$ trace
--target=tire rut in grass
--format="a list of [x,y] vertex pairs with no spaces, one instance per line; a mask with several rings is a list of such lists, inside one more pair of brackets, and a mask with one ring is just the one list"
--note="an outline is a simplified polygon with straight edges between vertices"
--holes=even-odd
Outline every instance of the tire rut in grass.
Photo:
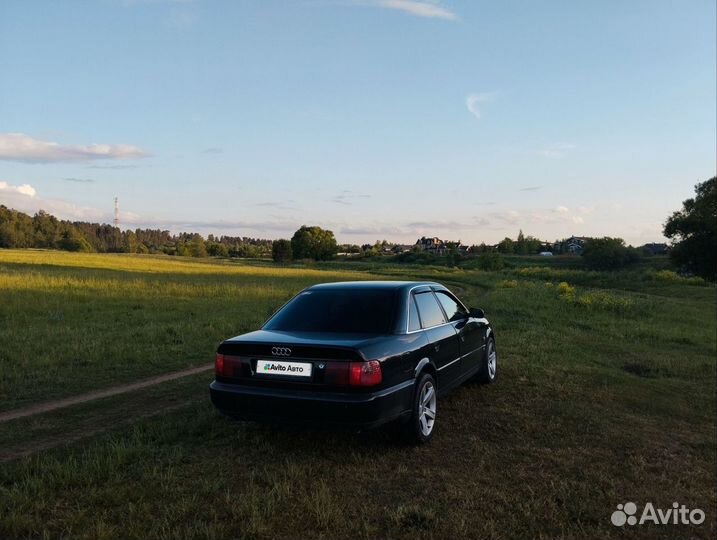
[[188,377],[173,381],[163,385],[154,385],[130,394],[125,393],[97,401],[92,401],[50,412],[5,423],[0,428],[0,462],[7,462],[54,448],[69,445],[83,439],[138,423],[144,420],[194,405],[207,399],[206,386],[208,380],[200,373],[192,377]]
[[162,414],[165,414],[189,405],[190,404],[177,404],[156,408],[151,411],[135,415],[130,418],[125,418],[110,425],[105,423],[99,424],[90,429],[71,429],[61,434],[50,435],[12,446],[4,446],[0,451],[0,463],[7,462],[26,457],[48,450],[59,447],[66,446],[84,439],[107,432],[111,430]]
[[208,371],[214,367],[210,364],[154,377],[137,382],[94,391],[79,395],[44,402],[0,413],[0,423],[48,412],[92,401],[138,390],[173,380]]

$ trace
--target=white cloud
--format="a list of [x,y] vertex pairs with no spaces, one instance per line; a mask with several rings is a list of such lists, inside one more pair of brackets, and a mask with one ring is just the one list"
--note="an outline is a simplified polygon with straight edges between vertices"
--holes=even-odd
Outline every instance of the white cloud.
[[61,219],[101,221],[107,221],[108,215],[97,209],[89,207],[82,207],[63,200],[53,199],[45,199],[38,196],[35,188],[29,184],[13,185],[0,181],[0,204],[31,215],[38,211],[43,210]]
[[565,156],[569,151],[573,150],[578,147],[574,144],[568,143],[558,143],[549,146],[543,149],[536,151],[536,154],[548,158],[561,158]]
[[479,93],[471,94],[466,97],[465,103],[468,111],[475,116],[476,119],[481,119],[481,114],[478,105],[485,102],[491,101],[495,96],[495,92],[486,92],[484,93]]
[[521,213],[515,210],[499,210],[486,213],[485,216],[500,223],[513,225],[520,222],[524,219]]
[[512,226],[522,226],[524,231],[529,230],[531,226],[563,226],[568,223],[580,225],[585,223],[584,217],[578,214],[583,213],[582,208],[579,213],[575,213],[565,206],[561,205],[551,209],[543,209],[537,208],[520,211],[513,210],[489,212],[487,216],[499,223],[506,224]]
[[372,4],[382,8],[397,10],[414,16],[426,18],[436,18],[453,21],[458,19],[457,15],[448,9],[439,5],[439,2],[434,2],[411,0],[375,0]]
[[21,133],[0,133],[0,160],[18,161],[31,163],[70,162],[115,159],[134,159],[146,157],[150,154],[146,151],[134,145],[122,144],[63,145],[58,143],[36,139]]
[[7,182],[0,182],[0,192],[6,196],[9,194],[17,194],[32,198],[36,196],[36,190],[31,185],[27,184],[23,184],[16,186],[9,185]]

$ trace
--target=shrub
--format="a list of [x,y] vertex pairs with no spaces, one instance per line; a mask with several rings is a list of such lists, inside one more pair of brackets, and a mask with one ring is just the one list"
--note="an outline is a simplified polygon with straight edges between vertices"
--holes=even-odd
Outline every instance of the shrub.
[[477,259],[477,267],[482,270],[491,271],[500,270],[505,267],[505,262],[504,258],[501,254],[493,252],[485,252],[480,255]]
[[60,249],[75,252],[93,252],[92,248],[84,237],[72,230],[63,231],[59,245]]
[[623,240],[619,238],[603,237],[605,238],[593,238],[586,241],[582,256],[585,263],[588,268],[598,270],[614,270],[623,268],[638,261],[640,257],[638,251],[630,247],[626,247]]
[[[438,257],[429,253],[417,251],[407,251],[399,254],[393,257],[393,261],[403,264],[436,264],[439,262]],[[373,253],[377,256],[379,252],[375,251]]]
[[187,246],[190,256],[193,257],[200,258],[207,257],[207,252],[205,243],[200,237],[192,239]]
[[584,275],[585,271],[552,268],[546,267],[535,267],[531,266],[515,269],[513,272],[518,275],[530,278],[547,279],[570,279]]
[[659,281],[676,282],[680,280],[680,276],[676,272],[669,270],[661,270],[653,274],[654,278]]
[[219,243],[214,242],[210,243],[208,241],[207,246],[207,253],[211,256],[222,257],[226,257],[229,255],[229,251],[226,245]]
[[609,309],[617,311],[624,311],[632,307],[633,303],[631,299],[620,296],[614,295],[604,291],[595,291],[586,293],[575,298],[575,303],[581,306],[591,308],[598,308]]
[[560,282],[558,285],[557,289],[560,295],[563,296],[574,296],[575,294],[575,288],[570,286],[567,282]]
[[517,288],[518,284],[517,280],[503,280],[498,283],[498,287],[501,288]]
[[[609,293],[605,291],[593,291],[582,294],[578,294],[575,287],[571,286],[566,282],[560,282],[557,287],[560,299],[571,304],[590,309],[606,309],[620,312],[624,312],[633,306],[633,302],[631,299]],[[551,288],[553,287],[552,283],[545,283],[546,287]]]
[[696,276],[681,276],[676,272],[669,270],[661,270],[656,272],[652,272],[647,274],[648,279],[652,279],[658,281],[674,283],[680,283],[690,285],[697,285],[699,286],[707,284],[703,278]]
[[282,239],[273,242],[272,247],[272,257],[275,262],[280,263],[284,263],[288,262],[292,260],[292,245],[290,240]]

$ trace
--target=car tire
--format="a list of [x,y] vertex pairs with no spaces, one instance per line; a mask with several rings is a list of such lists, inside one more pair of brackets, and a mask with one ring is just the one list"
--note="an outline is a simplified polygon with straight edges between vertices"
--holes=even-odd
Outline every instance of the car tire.
[[405,435],[409,442],[416,444],[424,444],[432,439],[435,428],[435,424],[437,413],[437,387],[434,377],[428,373],[422,373],[417,380],[416,388],[412,405],[412,413],[409,420],[404,426]]
[[497,354],[494,337],[489,337],[486,345],[481,367],[476,375],[474,380],[480,384],[491,384],[495,382],[497,377]]

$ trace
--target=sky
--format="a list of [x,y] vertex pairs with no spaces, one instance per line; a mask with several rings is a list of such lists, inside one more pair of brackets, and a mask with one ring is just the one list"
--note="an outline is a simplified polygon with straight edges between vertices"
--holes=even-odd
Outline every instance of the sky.
[[273,1],[149,0],[43,1],[3,0],[0,4],[0,204],[31,213],[41,208],[65,219],[112,222],[114,196],[119,198],[121,226],[269,238],[289,237],[302,224],[331,228],[340,243],[363,243],[383,239],[410,244],[423,235],[472,243],[494,243],[519,231],[548,241],[573,235],[621,237],[633,245],[662,240],[662,223],[692,194],[695,184],[716,175],[716,16],[714,0],[658,1],[513,1],[313,0]]

